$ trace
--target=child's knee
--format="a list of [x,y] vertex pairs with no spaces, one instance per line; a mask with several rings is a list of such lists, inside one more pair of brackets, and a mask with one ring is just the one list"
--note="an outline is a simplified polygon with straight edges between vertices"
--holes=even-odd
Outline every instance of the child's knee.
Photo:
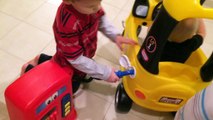
[[34,58],[34,59],[29,62],[28,63],[28,64],[32,64],[34,66],[38,65],[38,62],[40,58],[40,54],[38,55]]
[[26,63],[21,67],[21,71],[20,76],[24,74],[26,71],[29,65],[30,64]]
[[40,57],[40,55],[37,55],[37,56],[23,65],[22,64],[21,71],[20,75],[24,75],[23,74],[31,69],[38,64],[38,61]]
[[22,67],[21,69],[22,71],[26,69],[29,64],[27,63],[25,63]]

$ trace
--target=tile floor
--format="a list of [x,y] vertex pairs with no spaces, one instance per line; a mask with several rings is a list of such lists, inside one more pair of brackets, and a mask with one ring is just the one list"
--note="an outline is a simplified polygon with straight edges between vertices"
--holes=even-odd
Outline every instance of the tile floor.
[[[62,0],[0,0],[0,120],[9,120],[5,104],[4,95],[4,89],[19,76],[21,66],[36,55],[42,52],[49,54],[53,54],[55,51],[55,45],[52,30],[52,25],[57,7]],[[77,95],[75,103],[78,114],[79,120],[152,120],[172,120],[173,118],[171,114],[167,113],[158,112],[146,109],[134,104],[131,110],[128,114],[120,114],[115,112],[114,107],[114,96],[117,84],[111,84],[101,81],[95,81],[87,85],[83,86]],[[134,0],[103,0],[103,6],[109,18],[113,23],[121,31],[123,30],[121,22],[127,18],[131,10]],[[99,37],[98,50],[95,59],[102,63],[114,66],[119,69],[118,60],[120,53],[116,46],[99,33]],[[205,20],[207,28],[207,33],[206,42],[201,46],[207,56],[209,56],[213,50],[213,34],[210,32],[213,31],[213,22],[210,20]],[[213,6],[213,0],[207,0],[205,6],[209,7]],[[106,46],[111,46],[110,48]]]

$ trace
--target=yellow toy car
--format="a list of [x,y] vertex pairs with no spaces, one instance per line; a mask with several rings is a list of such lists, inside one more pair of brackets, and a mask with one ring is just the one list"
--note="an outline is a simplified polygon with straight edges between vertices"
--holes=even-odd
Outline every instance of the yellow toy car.
[[[213,18],[213,10],[207,8],[203,8],[200,4],[200,0],[163,0],[163,4],[160,0],[136,0],[131,13],[126,22],[124,32],[124,36],[132,39],[138,42],[138,34],[142,25],[149,26],[152,24],[151,28],[148,33],[141,47],[140,45],[133,46],[124,46],[126,50],[125,54],[129,59],[130,64],[134,67],[137,73],[134,78],[126,76],[127,77],[123,77],[122,82],[118,85],[115,97],[115,107],[118,112],[128,112],[131,108],[133,102],[137,104],[146,108],[158,111],[169,112],[173,112],[177,111],[180,107],[184,105],[188,99],[207,86],[211,83],[211,79],[205,81],[204,78],[212,78],[213,77],[201,77],[207,75],[201,72],[201,68],[203,69],[205,62],[207,65],[207,59],[203,52],[200,48],[193,52],[191,56],[187,60],[185,63],[171,62],[160,62],[159,60],[165,43],[171,32],[177,23],[182,20],[186,18],[194,17],[203,18]],[[126,69],[123,66],[122,69]]]

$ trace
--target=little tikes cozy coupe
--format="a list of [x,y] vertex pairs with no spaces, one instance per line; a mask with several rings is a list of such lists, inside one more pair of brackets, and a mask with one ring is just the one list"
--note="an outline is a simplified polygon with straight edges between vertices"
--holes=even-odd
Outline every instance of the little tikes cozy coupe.
[[142,45],[130,46],[128,45],[124,46],[126,50],[124,54],[129,58],[130,64],[134,67],[137,74],[133,78],[129,77],[123,77],[122,82],[118,85],[115,97],[115,107],[118,112],[128,112],[131,108],[133,102],[137,104],[146,108],[158,111],[170,112],[177,111],[180,107],[184,105],[188,99],[207,86],[211,83],[213,72],[212,67],[213,57],[210,57],[208,61],[203,52],[200,48],[193,52],[193,53],[188,59],[185,63],[181,63],[169,61],[160,62],[160,57],[162,53],[163,48],[170,34],[176,25],[182,20],[186,18],[209,18],[213,19],[213,10],[209,8],[202,7],[203,0],[164,0],[161,3],[160,0],[136,0],[132,12],[126,21],[124,32],[124,36],[132,39],[138,42],[138,34],[141,26],[151,26],[149,31]]

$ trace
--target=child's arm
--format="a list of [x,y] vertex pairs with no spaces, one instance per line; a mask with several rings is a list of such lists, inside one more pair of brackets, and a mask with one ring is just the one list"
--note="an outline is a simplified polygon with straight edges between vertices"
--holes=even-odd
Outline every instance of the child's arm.
[[99,27],[99,31],[100,31],[107,37],[114,42],[115,42],[116,36],[119,35],[119,30],[115,27],[111,24],[113,23],[110,23],[106,16],[107,15],[103,15],[100,20]]
[[73,60],[68,60],[72,65],[75,68],[83,72],[88,74],[91,77],[100,79],[105,80],[109,82],[115,82],[119,80],[119,78],[115,75],[115,71],[111,67],[104,65],[96,63],[95,61],[82,55],[80,55],[77,59]]
[[105,15],[101,17],[99,29],[102,33],[114,42],[116,43],[116,45],[121,49],[119,50],[123,50],[122,45],[123,44],[129,44],[134,45],[138,43],[133,40],[128,38],[126,38],[120,35],[117,29],[107,20],[106,15]]

